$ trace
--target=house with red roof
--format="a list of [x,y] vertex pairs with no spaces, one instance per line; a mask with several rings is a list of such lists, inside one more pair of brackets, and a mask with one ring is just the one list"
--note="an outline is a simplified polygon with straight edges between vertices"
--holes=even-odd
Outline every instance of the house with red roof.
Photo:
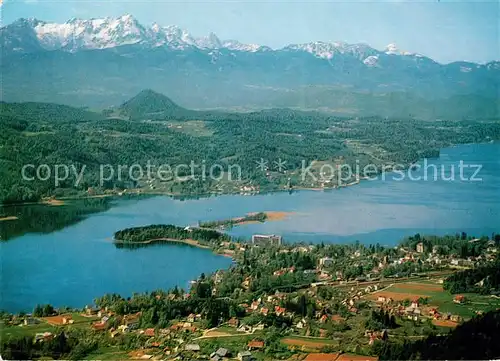
[[247,346],[250,351],[252,350],[256,350],[264,348],[265,344],[264,341],[256,340],[252,340],[254,341],[250,341]]

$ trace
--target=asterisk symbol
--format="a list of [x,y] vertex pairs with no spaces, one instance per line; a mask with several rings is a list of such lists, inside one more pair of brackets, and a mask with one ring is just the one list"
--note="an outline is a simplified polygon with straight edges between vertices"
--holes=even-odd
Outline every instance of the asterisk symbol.
[[256,168],[263,172],[267,171],[268,167],[267,166],[268,162],[262,158],[258,161],[256,161],[257,166]]
[[276,166],[279,172],[282,172],[286,170],[286,161],[285,161],[280,158],[278,160],[273,162]]

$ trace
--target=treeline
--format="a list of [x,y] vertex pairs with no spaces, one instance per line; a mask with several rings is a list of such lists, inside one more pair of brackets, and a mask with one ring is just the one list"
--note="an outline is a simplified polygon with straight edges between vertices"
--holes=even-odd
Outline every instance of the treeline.
[[381,360],[412,360],[416,359],[427,360],[476,360],[481,359],[488,360],[497,359],[500,355],[500,316],[500,312],[498,309],[476,317],[462,324],[445,336],[430,336],[422,340],[414,341],[413,342],[407,339],[403,342],[391,341],[376,342],[373,347],[373,351],[379,356]]
[[230,228],[238,224],[249,222],[264,222],[267,218],[267,214],[264,212],[258,212],[260,213],[250,214],[243,217],[234,218],[227,220],[200,222],[198,226],[205,228],[219,228],[221,227]]
[[448,290],[452,293],[469,293],[492,294],[500,294],[500,260],[487,264],[482,265],[476,268],[464,270],[453,274],[446,279],[443,284],[444,289]]
[[197,228],[184,228],[173,225],[150,225],[148,226],[129,228],[115,232],[114,239],[117,242],[126,244],[129,243],[143,243],[154,240],[166,239],[183,240],[193,240],[204,243],[211,243],[231,240],[230,236],[224,234],[217,231]]
[[66,201],[63,206],[31,205],[28,207],[21,205],[12,205],[0,206],[0,217],[5,216],[14,216],[19,218],[11,222],[2,222],[0,229],[0,240],[5,241],[9,240],[19,235],[27,233],[50,233],[76,223],[82,220],[86,217],[92,214],[108,210],[111,206],[111,202],[106,198],[91,198],[82,200]]
[[493,245],[500,245],[500,234],[493,234],[491,239],[485,236],[478,238],[472,237],[463,232],[455,235],[437,236],[427,236],[416,234],[407,238],[400,243],[401,247],[406,247],[414,251],[416,250],[417,244],[422,243],[424,248],[424,252],[433,252],[442,255],[454,255],[464,259],[471,256],[475,257],[481,254],[491,245],[490,241],[493,241]]
[[19,338],[10,337],[2,338],[0,345],[0,352],[3,359],[10,360],[32,360],[45,357],[52,359],[63,359],[80,360],[93,351],[97,349],[102,338],[85,329],[74,329],[61,331],[60,329],[53,337],[39,341],[33,336],[17,337]]

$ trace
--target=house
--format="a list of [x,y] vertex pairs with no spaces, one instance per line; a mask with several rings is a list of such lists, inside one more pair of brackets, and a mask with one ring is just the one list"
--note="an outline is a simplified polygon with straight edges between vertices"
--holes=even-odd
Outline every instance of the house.
[[458,304],[462,304],[465,303],[465,297],[462,295],[456,295],[454,298],[453,302]]
[[365,335],[369,336],[369,345],[373,345],[373,343],[377,340],[387,340],[388,336],[388,333],[385,329],[381,331],[369,331],[365,332]]
[[324,257],[319,259],[319,265],[322,267],[329,267],[333,265],[334,261],[334,259],[329,257]]
[[130,328],[126,325],[120,325],[119,327],[118,325],[118,330],[123,333],[127,332],[129,329]]
[[196,321],[197,318],[195,314],[191,313],[189,316],[188,314],[187,321],[192,323]]
[[325,314],[321,316],[319,320],[320,323],[326,323],[328,319],[328,316]]
[[228,324],[230,327],[234,327],[237,328],[239,325],[239,319],[235,317],[231,318],[228,322]]
[[250,307],[253,310],[257,310],[259,308],[260,304],[260,302],[258,301],[253,301]]
[[378,302],[386,302],[386,297],[382,296],[378,296],[377,301]]
[[424,244],[421,242],[417,244],[416,247],[416,252],[419,253],[424,253]]
[[269,312],[269,309],[264,307],[262,307],[260,311],[260,313],[264,315],[265,316],[267,316]]
[[52,339],[53,338],[53,334],[50,332],[45,332],[43,333],[36,333],[35,336],[35,342],[48,341]]
[[50,325],[55,326],[70,324],[72,324],[74,322],[71,315],[69,314],[65,314],[67,315],[62,315],[47,317],[45,319]]
[[286,309],[282,307],[278,306],[275,306],[275,312],[277,316],[281,316],[285,314],[286,313]]
[[149,328],[144,331],[144,335],[148,337],[154,337],[155,335],[155,329],[153,328]]
[[433,319],[438,319],[440,316],[440,314],[436,308],[432,308],[429,312],[429,316],[435,318]]
[[252,327],[252,332],[259,331],[260,331],[264,330],[265,326],[264,323],[260,322],[258,324]]
[[106,328],[106,324],[101,322],[96,322],[98,323],[93,323],[92,326],[93,330],[98,331],[104,331]]
[[254,340],[252,341],[250,341],[247,346],[250,351],[252,350],[256,350],[264,348],[265,344],[264,341]]
[[251,332],[252,330],[252,328],[250,326],[246,325],[242,325],[238,327],[237,331],[240,332]]
[[219,348],[214,354],[222,358],[223,357],[228,357],[229,355],[230,354],[228,349],[224,348]]
[[252,356],[251,352],[247,351],[242,351],[238,353],[237,357],[239,361],[250,361],[252,360]]
[[305,324],[302,320],[300,321],[296,324],[296,328],[299,329],[303,329],[305,326]]
[[201,351],[199,350],[201,349],[199,344],[186,344],[184,348],[185,351],[197,352]]
[[411,308],[418,308],[419,306],[419,299],[415,298],[415,300],[414,298],[411,304]]
[[141,314],[139,311],[138,313],[126,315],[124,316],[123,323],[125,325],[131,330],[137,329],[138,328]]
[[24,326],[37,324],[39,323],[38,319],[31,317],[27,317],[23,320],[23,324],[26,325]]
[[86,307],[85,305],[85,315],[88,316],[92,316],[96,314],[97,312],[98,314],[98,310],[91,307],[87,305]]

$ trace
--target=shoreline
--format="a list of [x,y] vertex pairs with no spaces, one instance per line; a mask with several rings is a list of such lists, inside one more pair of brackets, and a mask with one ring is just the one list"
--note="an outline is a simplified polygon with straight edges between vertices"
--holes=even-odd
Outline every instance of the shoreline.
[[17,220],[20,219],[16,216],[5,216],[0,218],[0,222],[7,221]]
[[[150,191],[139,188],[129,190],[125,193],[122,191],[114,193],[79,196],[72,196],[39,200],[34,202],[24,202],[0,203],[0,207],[34,205],[44,205],[61,206],[65,204],[65,201],[90,199],[99,198],[109,198],[127,196],[155,196],[182,197],[190,198],[229,195],[243,195],[241,196],[270,194],[283,192],[306,191],[327,191],[336,190],[361,184],[363,180],[375,180],[368,177],[362,177],[346,184],[336,185],[332,187],[300,187],[266,190],[249,193],[243,193],[239,190],[224,192],[218,192],[212,191],[193,194],[174,193],[166,191]],[[489,144],[496,143],[500,143],[500,140],[489,140],[491,141],[467,143],[452,144],[439,149],[441,155],[442,149],[451,148],[455,148],[459,146]],[[426,158],[421,158],[409,163],[405,169],[409,169]],[[389,173],[394,173],[392,169]],[[438,157],[431,159],[440,159]]]
[[139,196],[165,196],[173,198],[188,198],[186,199],[205,198],[223,196],[254,196],[288,192],[311,191],[319,192],[322,191],[331,191],[354,186],[360,184],[360,181],[356,181],[340,186],[320,188],[322,187],[299,187],[288,189],[282,189],[268,190],[256,192],[250,194],[242,193],[238,191],[221,193],[217,192],[208,192],[192,194],[187,194],[156,191],[152,192],[148,191],[143,191],[140,188],[131,190],[125,194],[116,193],[87,196],[62,197],[55,199],[48,200],[43,200],[36,202],[24,202],[0,204],[0,207],[21,206],[43,205],[50,206],[61,206],[65,205],[67,201],[80,201],[88,199],[109,198],[121,199],[125,195],[131,198]]
[[213,248],[207,245],[200,244],[198,241],[191,239],[185,239],[163,238],[155,238],[151,239],[141,242],[126,242],[122,240],[113,239],[113,243],[117,245],[152,245],[150,244],[165,242],[175,244],[180,244],[206,250],[210,250],[213,254],[230,258],[233,260],[235,260],[234,256],[226,253],[220,253],[216,252]]

